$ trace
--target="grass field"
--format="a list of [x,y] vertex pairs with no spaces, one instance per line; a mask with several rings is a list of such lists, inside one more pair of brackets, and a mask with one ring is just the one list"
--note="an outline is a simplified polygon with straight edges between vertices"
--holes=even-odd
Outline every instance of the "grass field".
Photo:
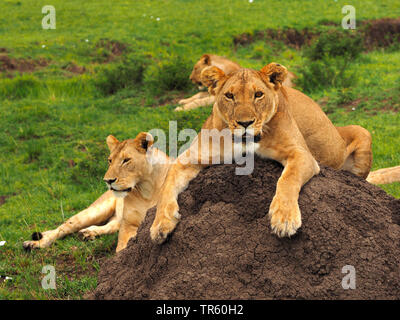
[[[292,28],[299,30],[314,28],[323,32],[327,21],[331,23],[330,28],[341,28],[343,1],[235,1],[208,0],[198,1],[171,0],[159,1],[105,1],[52,0],[50,4],[35,0],[18,1],[4,0],[0,5],[0,58],[0,142],[0,241],[6,241],[0,252],[0,299],[78,299],[95,287],[99,261],[114,253],[117,235],[104,236],[92,242],[82,242],[75,236],[70,236],[48,249],[29,253],[23,251],[22,244],[34,232],[53,228],[94,201],[106,189],[102,179],[107,166],[106,136],[111,133],[120,139],[133,138],[138,132],[158,128],[168,131],[169,120],[177,120],[179,128],[191,128],[198,130],[211,111],[210,107],[183,113],[173,112],[178,98],[190,96],[196,90],[187,80],[193,63],[204,53],[224,55],[247,67],[259,68],[271,61],[281,62],[297,75],[307,63],[302,50],[281,42],[258,39],[246,45],[233,45],[235,36],[245,33],[253,34],[258,30]],[[348,68],[355,76],[353,85],[341,88],[328,87],[307,93],[319,102],[336,125],[360,124],[373,134],[374,169],[400,164],[400,53],[399,46],[365,51]],[[400,1],[352,1],[357,13],[357,21],[387,17],[400,17]],[[41,289],[42,269],[46,265],[54,265],[57,273],[57,290]],[[56,7],[57,26],[55,30],[43,30],[41,7],[46,4]],[[400,198],[400,183],[382,186],[390,194]],[[5,56],[15,65],[14,69],[4,69]],[[13,279],[4,281],[4,275]]]

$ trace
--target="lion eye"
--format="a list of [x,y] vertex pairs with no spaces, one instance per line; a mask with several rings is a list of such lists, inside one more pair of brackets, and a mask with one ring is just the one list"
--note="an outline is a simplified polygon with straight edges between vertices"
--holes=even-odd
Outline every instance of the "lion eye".
[[255,97],[258,98],[262,97],[264,95],[263,92],[259,91],[258,90],[255,94]]
[[227,98],[232,100],[234,97],[232,93],[228,92],[226,93],[225,94],[225,95]]
[[124,164],[130,161],[131,159],[132,158],[127,158],[123,160],[122,164]]
[[112,163],[112,159],[108,159],[108,163],[111,164]]

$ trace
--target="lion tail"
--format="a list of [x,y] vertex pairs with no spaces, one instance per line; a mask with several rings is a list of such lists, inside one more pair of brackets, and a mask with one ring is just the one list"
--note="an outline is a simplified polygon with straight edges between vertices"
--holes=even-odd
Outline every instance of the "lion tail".
[[369,182],[373,184],[387,184],[395,182],[400,182],[400,166],[394,166],[396,167],[385,168],[370,172],[366,179]]

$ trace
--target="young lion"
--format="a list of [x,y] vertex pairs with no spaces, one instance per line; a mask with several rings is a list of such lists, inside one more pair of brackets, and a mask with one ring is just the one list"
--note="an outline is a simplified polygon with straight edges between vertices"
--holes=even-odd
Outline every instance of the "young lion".
[[[204,69],[208,67],[213,66],[217,67],[222,70],[226,74],[239,70],[241,67],[240,65],[226,58],[219,56],[211,54],[204,54],[200,59],[195,65],[190,76],[190,80],[194,83],[198,85],[200,91],[205,87],[201,80],[201,74]],[[215,97],[206,91],[202,91],[189,98],[180,100],[179,102],[180,106],[175,109],[175,111],[189,110],[194,109],[200,107],[212,105],[215,101]],[[288,76],[283,83],[284,86],[293,87],[292,81],[295,77],[294,73],[288,72]]]
[[[137,230],[145,216],[148,209],[154,206],[157,202],[160,190],[169,168],[169,157],[161,151],[152,147],[153,139],[150,134],[141,131],[136,138],[120,142],[111,135],[107,137],[107,144],[110,150],[109,167],[104,177],[105,182],[110,190],[106,192],[97,200],[87,208],[69,219],[55,230],[51,230],[40,233],[34,233],[32,237],[33,241],[25,241],[22,246],[27,249],[48,247],[58,239],[78,231],[81,237],[85,239],[93,239],[98,235],[116,233],[119,229],[117,252],[125,248],[130,239],[136,237]],[[105,226],[97,226],[106,222]]]
[[[269,217],[272,231],[280,237],[293,235],[301,225],[301,215],[298,203],[299,192],[304,184],[315,175],[319,173],[319,166],[316,160],[335,169],[344,169],[366,178],[370,170],[372,161],[371,136],[368,131],[359,126],[335,127],[321,109],[312,99],[295,89],[282,86],[288,72],[284,66],[276,63],[270,63],[259,71],[248,69],[240,69],[229,74],[217,67],[209,67],[202,72],[201,81],[215,97],[215,102],[211,116],[205,122],[196,140],[201,142],[204,129],[216,129],[217,133],[227,128],[235,135],[254,142],[255,152],[262,157],[278,161],[285,167],[277,183],[276,192],[269,208]],[[175,227],[179,220],[177,196],[207,163],[213,163],[211,158],[204,159],[206,153],[197,145],[193,145],[179,156],[168,172],[157,207],[156,215],[150,231],[152,240],[161,244]],[[219,156],[223,162],[224,153],[220,146]],[[246,146],[235,139],[234,145]]]

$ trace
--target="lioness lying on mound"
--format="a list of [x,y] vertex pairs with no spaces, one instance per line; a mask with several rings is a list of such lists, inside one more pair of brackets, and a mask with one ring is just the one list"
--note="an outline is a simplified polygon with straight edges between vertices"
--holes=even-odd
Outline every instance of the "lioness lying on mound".
[[[200,59],[195,65],[190,76],[190,79],[193,83],[198,85],[200,91],[205,87],[201,80],[201,74],[204,69],[208,67],[213,66],[217,67],[223,71],[226,74],[239,70],[241,67],[240,65],[226,58],[219,56],[211,54],[204,54]],[[189,110],[194,109],[200,107],[212,105],[215,101],[215,96],[206,91],[202,91],[189,98],[180,100],[179,102],[180,106],[175,109],[175,111]],[[293,84],[291,80],[295,78],[294,74],[289,71],[287,77],[283,83],[284,86],[293,87]]]
[[[235,135],[240,135],[245,140],[253,140],[255,152],[262,157],[278,161],[285,167],[277,184],[276,193],[269,207],[269,217],[272,231],[279,236],[292,236],[301,225],[301,215],[298,204],[299,193],[303,185],[320,171],[317,161],[332,168],[349,171],[366,179],[370,170],[372,161],[371,136],[369,132],[360,126],[353,125],[342,127],[335,127],[317,104],[310,98],[295,89],[282,86],[288,73],[285,67],[276,63],[271,63],[260,70],[240,69],[227,74],[218,67],[208,67],[201,73],[201,83],[208,87],[211,95],[215,96],[215,102],[212,113],[203,126],[196,140],[201,142],[204,129],[215,129],[219,132],[227,128]],[[156,216],[150,231],[152,240],[161,244],[175,227],[179,219],[177,196],[206,164],[216,163],[210,158],[203,159],[208,152],[201,151],[201,144],[195,144],[182,154],[171,167],[166,178],[157,207]],[[219,144],[219,158],[224,158],[223,144]],[[246,147],[241,142],[239,147]],[[211,145],[212,140],[208,138]]]
[[[117,252],[125,248],[130,238],[136,237],[137,230],[145,216],[148,209],[154,206],[157,202],[160,190],[166,176],[169,166],[169,157],[161,151],[152,147],[153,139],[150,134],[142,132],[134,139],[119,142],[114,136],[107,137],[107,144],[110,150],[109,167],[104,177],[105,182],[110,190],[106,192],[97,200],[87,208],[69,219],[56,229],[32,234],[33,241],[26,241],[22,244],[25,249],[49,247],[56,240],[77,231],[85,239],[93,239],[98,235],[115,233],[119,230],[118,244],[116,250]],[[97,226],[106,222],[105,226]]]

